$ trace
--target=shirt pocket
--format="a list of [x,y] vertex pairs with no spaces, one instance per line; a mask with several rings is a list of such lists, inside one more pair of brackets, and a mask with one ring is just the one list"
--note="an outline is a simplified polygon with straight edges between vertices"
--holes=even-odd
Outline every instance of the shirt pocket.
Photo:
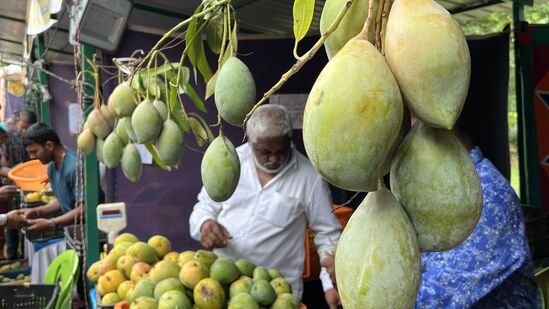
[[263,195],[260,199],[258,207],[256,209],[256,216],[276,227],[283,228],[287,226],[295,220],[299,213],[299,207],[300,201],[299,199],[283,195],[277,192],[270,192]]

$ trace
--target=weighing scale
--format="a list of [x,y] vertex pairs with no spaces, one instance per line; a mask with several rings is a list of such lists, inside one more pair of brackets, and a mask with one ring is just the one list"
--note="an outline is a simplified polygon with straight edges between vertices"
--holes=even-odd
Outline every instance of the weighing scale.
[[108,243],[112,245],[114,244],[114,239],[118,236],[118,232],[122,230],[127,226],[126,205],[124,202],[120,202],[116,203],[111,203],[99,204],[97,207],[97,221],[98,229],[108,234]]

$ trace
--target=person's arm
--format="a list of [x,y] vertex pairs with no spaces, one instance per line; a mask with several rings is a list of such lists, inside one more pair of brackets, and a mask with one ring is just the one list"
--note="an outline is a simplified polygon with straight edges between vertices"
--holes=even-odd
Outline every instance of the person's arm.
[[0,214],[0,226],[4,226],[4,225],[10,228],[14,228],[18,229],[24,227],[28,225],[28,223],[24,216],[22,211],[20,210],[13,210],[5,214]]
[[69,225],[75,222],[75,217],[79,218],[84,209],[83,204],[79,204],[77,207],[68,212],[56,217],[48,219],[44,218],[40,218],[28,220],[29,227],[26,229],[29,231],[39,231],[44,230],[50,227],[63,226]]
[[198,195],[198,201],[195,205],[189,219],[190,231],[191,236],[196,240],[199,240],[205,248],[209,249],[226,246],[228,240],[232,238],[232,237],[225,228],[217,222],[217,216],[221,209],[221,204],[217,203],[210,199],[204,187]]
[[42,206],[40,206],[33,208],[28,208],[24,210],[25,216],[28,219],[34,219],[47,217],[52,216],[60,212],[61,210],[60,204],[58,200],[59,199],[54,199],[47,204]]
[[1,165],[0,168],[0,176],[2,176],[7,177],[9,172],[12,169],[10,168],[9,168],[3,165]]
[[334,254],[334,249],[340,237],[342,228],[336,217],[332,211],[332,202],[328,184],[323,180],[320,177],[317,184],[311,188],[310,197],[308,200],[310,201],[306,207],[308,224],[315,233],[315,237],[314,239],[318,255],[322,261],[326,257]]

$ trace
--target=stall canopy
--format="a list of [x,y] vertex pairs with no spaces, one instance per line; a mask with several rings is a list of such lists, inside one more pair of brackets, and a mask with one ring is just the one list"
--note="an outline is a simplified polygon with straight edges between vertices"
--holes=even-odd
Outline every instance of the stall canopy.
[[[242,34],[276,36],[291,36],[293,32],[292,8],[293,0],[233,0],[232,4],[237,10]],[[162,34],[186,17],[190,16],[199,4],[199,0],[176,1],[168,0],[135,0],[129,19],[128,29],[155,34]],[[23,43],[26,29],[27,1],[17,0],[1,0],[0,5],[0,50],[3,54],[22,56],[24,50]],[[47,59],[51,62],[72,61],[72,54],[73,48],[69,43],[69,19],[67,10],[62,10],[53,16],[59,21],[44,33],[44,45],[48,48]],[[512,1],[488,0],[437,0],[441,4],[453,14],[460,23],[496,12],[512,10]],[[325,1],[317,0],[314,17],[310,34],[318,34],[320,16]],[[526,4],[531,4],[532,0],[519,0]]]

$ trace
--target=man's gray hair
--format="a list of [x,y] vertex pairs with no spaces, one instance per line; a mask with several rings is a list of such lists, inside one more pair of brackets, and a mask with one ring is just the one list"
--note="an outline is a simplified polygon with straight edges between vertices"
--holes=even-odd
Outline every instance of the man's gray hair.
[[290,115],[286,109],[282,105],[268,104],[259,107],[252,115],[246,124],[246,132],[249,142],[255,142],[259,139],[286,136],[291,137],[292,133],[292,124]]

